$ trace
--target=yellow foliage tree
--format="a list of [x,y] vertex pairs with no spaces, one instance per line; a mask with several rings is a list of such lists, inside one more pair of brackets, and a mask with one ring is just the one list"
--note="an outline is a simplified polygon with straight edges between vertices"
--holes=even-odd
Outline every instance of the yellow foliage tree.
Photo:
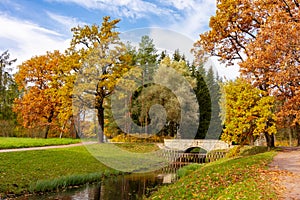
[[103,20],[101,27],[97,25],[87,26],[81,27],[79,26],[72,29],[73,33],[73,38],[71,42],[71,46],[69,50],[72,54],[76,54],[80,57],[79,61],[81,65],[76,72],[77,78],[73,92],[73,105],[82,105],[87,108],[96,110],[99,126],[98,135],[99,142],[102,143],[104,134],[104,111],[105,99],[113,93],[116,82],[122,75],[128,71],[130,67],[127,63],[131,63],[131,57],[126,52],[125,45],[120,41],[119,32],[115,31],[116,26],[119,21],[118,19],[112,20],[107,15]]
[[250,83],[243,79],[241,78],[234,81],[228,81],[222,85],[222,96],[221,107],[222,111],[223,123],[225,126],[221,139],[228,142],[233,142],[243,144],[246,142],[253,143],[255,137],[261,134],[265,133],[271,135],[276,133],[276,118],[274,112],[274,98],[270,96],[266,96],[266,92],[253,87]]

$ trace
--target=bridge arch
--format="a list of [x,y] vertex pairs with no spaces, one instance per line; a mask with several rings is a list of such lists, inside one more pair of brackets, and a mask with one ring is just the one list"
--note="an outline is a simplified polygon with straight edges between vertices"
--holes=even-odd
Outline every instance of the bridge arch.
[[202,147],[197,146],[194,146],[190,147],[184,150],[184,153],[207,153],[208,151]]

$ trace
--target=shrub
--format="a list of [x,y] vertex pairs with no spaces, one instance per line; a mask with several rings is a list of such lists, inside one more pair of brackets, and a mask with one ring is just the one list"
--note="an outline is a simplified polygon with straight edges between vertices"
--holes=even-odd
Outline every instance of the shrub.
[[147,137],[147,135],[136,134],[136,136],[133,135],[135,134],[128,135],[130,134],[121,134],[116,136],[109,141],[114,142],[145,142],[154,143],[163,142],[163,138],[156,135],[153,135],[149,137]]

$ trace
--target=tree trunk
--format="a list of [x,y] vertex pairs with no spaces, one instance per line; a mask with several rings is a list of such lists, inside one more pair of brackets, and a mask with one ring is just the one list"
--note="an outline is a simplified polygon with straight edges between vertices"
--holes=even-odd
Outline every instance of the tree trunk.
[[100,127],[99,128],[98,137],[98,141],[99,143],[103,143],[104,142],[103,138],[104,134],[104,113],[103,102],[102,102],[97,109],[98,114],[97,112],[98,122]]
[[101,188],[101,182],[100,185],[95,188],[94,193],[94,200],[101,200],[101,190],[102,186]]
[[292,128],[288,127],[290,128],[287,128],[288,132],[289,140],[289,146],[292,147]]
[[45,134],[45,139],[47,139],[50,128],[50,124],[52,123],[52,119],[54,115],[54,110],[51,110],[50,113],[50,115],[47,120],[48,123],[46,127]]
[[300,126],[297,122],[295,128],[295,129],[297,137],[297,146],[300,146]]
[[47,125],[46,127],[45,134],[44,138],[47,139],[50,127],[50,125]]
[[275,147],[275,141],[274,134],[271,134],[271,135],[267,133],[265,133],[266,140],[268,148],[269,147]]
[[249,137],[249,142],[250,146],[254,146],[254,137],[255,136],[251,135]]

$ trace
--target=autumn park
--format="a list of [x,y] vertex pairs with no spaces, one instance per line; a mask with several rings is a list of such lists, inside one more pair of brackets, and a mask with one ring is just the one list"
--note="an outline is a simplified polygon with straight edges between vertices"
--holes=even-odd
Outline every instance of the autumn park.
[[[172,50],[157,47],[154,38],[146,34],[135,38],[138,42],[124,39],[119,29],[122,24],[122,19],[106,16],[91,25],[78,25],[69,30],[72,36],[65,50],[49,50],[40,55],[35,55],[16,66],[18,59],[11,50],[0,51],[0,200],[9,199],[29,200],[40,199],[212,199],[300,199],[300,146],[300,30],[300,3],[296,0],[237,0],[217,0],[215,14],[210,17],[208,30],[201,33],[189,48],[192,59],[179,46]],[[229,78],[220,76],[216,69],[223,67],[230,68],[239,66],[239,77]],[[219,64],[212,65],[209,61],[214,57]]]

